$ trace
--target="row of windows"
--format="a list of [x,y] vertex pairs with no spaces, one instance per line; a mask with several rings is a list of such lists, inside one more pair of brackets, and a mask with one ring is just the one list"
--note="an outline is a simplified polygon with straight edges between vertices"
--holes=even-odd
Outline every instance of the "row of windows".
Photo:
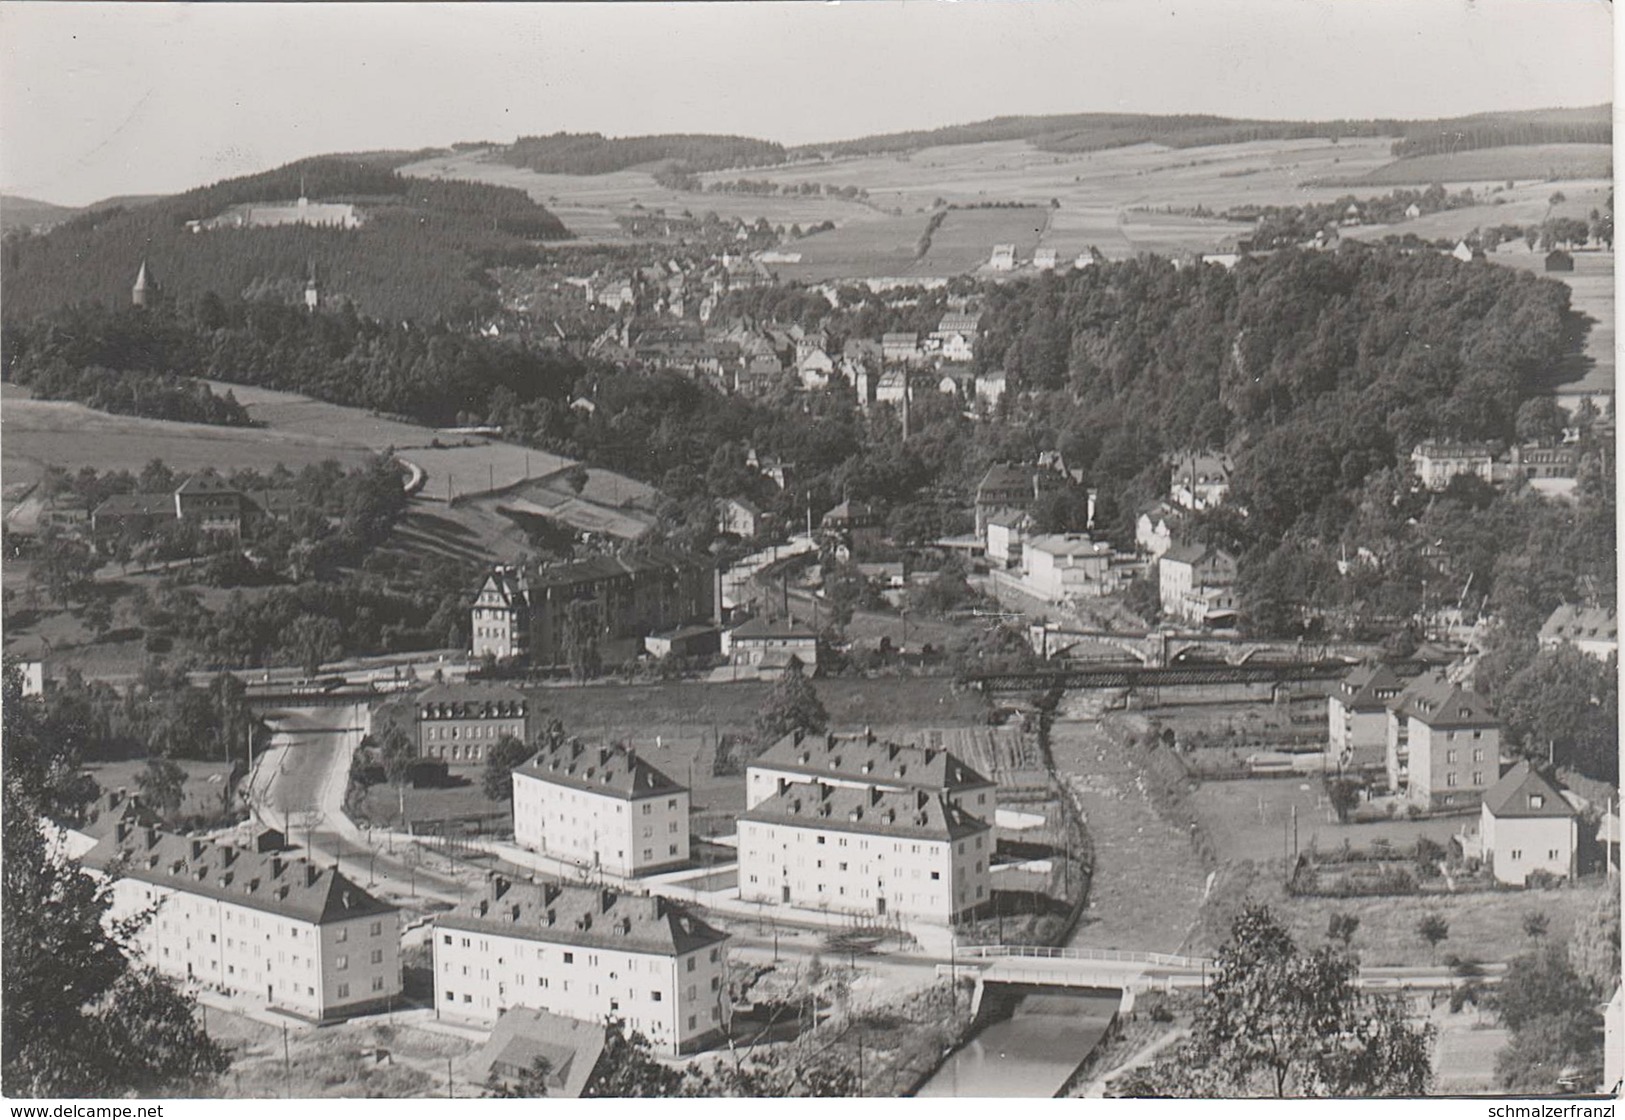
[[[1446,787],[1457,787],[1459,784],[1459,775],[1455,772],[1450,772],[1446,774]],[[1471,774],[1473,786],[1478,787],[1484,785],[1484,773],[1480,771],[1476,771]]]
[[461,728],[454,726],[447,728],[432,726],[427,728],[427,739],[431,741],[467,739],[474,740],[493,740],[501,738],[505,734],[523,738],[524,728],[522,722],[498,726],[486,725],[478,725],[468,728]]
[[[627,956],[625,966],[628,972],[637,972],[639,959],[648,960],[651,972],[661,972],[668,958],[657,957],[647,958],[636,956]],[[442,945],[455,946],[465,949],[475,949],[474,939],[467,936],[455,937],[450,933],[442,933]],[[722,951],[717,946],[709,949],[708,958],[711,963],[720,963]],[[588,953],[585,964],[595,968],[600,966],[600,954]],[[575,960],[576,950],[561,950],[563,963],[572,964]],[[698,955],[686,957],[686,969],[690,972],[695,971]],[[536,946],[535,953],[537,960],[546,960],[547,946]],[[490,942],[481,938],[478,943],[478,952],[490,953]],[[613,958],[610,967],[621,967],[615,963],[619,958]],[[497,963],[504,964],[504,958],[498,956]]]
[[[1560,850],[1556,849],[1548,849],[1547,859],[1554,861],[1562,858]],[[1520,849],[1514,849],[1509,852],[1510,859],[1515,860],[1521,860],[1524,852]]]
[[[1455,749],[1450,749],[1446,751],[1446,760],[1447,764],[1454,764],[1458,761],[1459,751]],[[1472,761],[1476,763],[1482,763],[1484,760],[1484,752],[1482,748],[1472,750]]]
[[[876,897],[887,899],[895,903],[930,904],[940,900],[940,892],[926,892],[923,896],[917,892],[911,892],[905,897],[901,892],[884,890],[883,885],[874,892],[865,887],[856,891],[855,897],[866,900]],[[821,895],[829,893],[827,884],[819,883],[813,886],[813,893]],[[977,884],[973,894],[977,900],[985,897],[985,885]],[[835,893],[837,897],[848,897],[848,888],[844,885],[837,885]],[[755,885],[758,881],[758,875],[749,875],[749,882]],[[787,884],[783,889],[788,893],[792,888]]]

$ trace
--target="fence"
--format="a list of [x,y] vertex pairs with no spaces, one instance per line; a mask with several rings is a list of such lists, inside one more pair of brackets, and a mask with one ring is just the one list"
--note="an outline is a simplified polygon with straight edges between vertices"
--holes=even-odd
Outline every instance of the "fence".
[[1207,963],[1204,959],[1152,952],[1067,947],[990,945],[966,947],[959,953],[968,958],[984,960],[1018,958],[1128,963],[1183,969],[1200,969]]

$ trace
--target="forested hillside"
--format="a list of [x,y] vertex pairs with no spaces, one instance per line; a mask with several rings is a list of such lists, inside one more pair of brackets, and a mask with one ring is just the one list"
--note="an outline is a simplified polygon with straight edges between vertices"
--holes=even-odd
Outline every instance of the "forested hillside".
[[[327,302],[351,302],[364,314],[390,319],[467,321],[494,308],[496,300],[482,269],[485,263],[533,243],[569,237],[564,225],[521,191],[482,184],[402,178],[387,167],[343,159],[323,158],[303,161],[259,175],[226,181],[131,209],[116,207],[84,213],[40,235],[18,234],[5,238],[0,263],[7,280],[6,318],[10,320],[85,301],[114,305],[127,304],[138,265],[145,259],[167,295],[187,300],[211,291],[227,301],[249,291],[298,301],[310,268],[314,268]],[[365,220],[354,230],[305,226],[188,231],[186,222],[212,219],[234,205],[292,200],[302,188],[312,200],[354,202]]]
[[1026,139],[1040,149],[1058,152],[1084,152],[1144,143],[1180,148],[1264,140],[1357,137],[1396,137],[1396,157],[1480,147],[1559,142],[1611,143],[1611,106],[1600,106],[1576,110],[1548,110],[1423,121],[1377,120],[1289,121],[1238,120],[1207,115],[1082,114],[1000,117],[981,122],[804,146],[791,152],[791,156],[840,156],[912,150],[932,146]]
[[[1289,251],[1223,268],[1184,269],[1151,258],[998,288],[989,293],[978,364],[998,368],[1038,394],[1008,419],[1012,427],[1043,431],[1102,491],[1109,526],[1121,542],[1131,535],[1135,506],[1167,486],[1161,456],[1183,447],[1229,447],[1237,462],[1230,506],[1208,517],[1197,532],[1241,555],[1243,599],[1255,626],[1278,633],[1299,627],[1308,606],[1358,617],[1396,617],[1417,609],[1424,585],[1475,581],[1473,594],[1525,622],[1587,594],[1613,595],[1613,479],[1600,444],[1584,449],[1581,502],[1572,507],[1465,485],[1437,499],[1409,492],[1407,457],[1417,441],[1436,437],[1502,441],[1555,434],[1559,422],[1548,399],[1528,399],[1535,377],[1575,343],[1566,287],[1520,270],[1465,264],[1434,252],[1411,255],[1349,246],[1334,254]],[[1364,547],[1379,559],[1377,566],[1342,576],[1335,560]]]

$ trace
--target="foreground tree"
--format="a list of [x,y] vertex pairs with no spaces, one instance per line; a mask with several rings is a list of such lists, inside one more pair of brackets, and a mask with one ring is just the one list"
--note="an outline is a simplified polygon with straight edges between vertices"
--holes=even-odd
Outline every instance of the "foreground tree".
[[766,699],[756,719],[756,729],[759,741],[768,745],[796,730],[814,734],[823,732],[828,727],[828,714],[810,681],[806,678],[799,660],[792,658],[781,679]]
[[1151,1067],[1130,1075],[1123,1087],[1128,1095],[1160,1097],[1415,1096],[1428,1089],[1434,1027],[1410,1023],[1402,1000],[1361,992],[1356,962],[1337,944],[1301,952],[1267,908],[1253,905],[1237,918],[1195,1019],[1192,1038]]
[[510,800],[512,796],[512,773],[534,753],[533,749],[518,738],[511,735],[504,735],[489,749],[481,780],[481,791],[489,800]]
[[[43,806],[55,798],[50,790],[30,784],[46,772],[8,766],[3,782],[3,857],[0,861],[5,936],[0,947],[3,1001],[0,1005],[0,1090],[13,1097],[103,1097],[165,1094],[224,1071],[230,1059],[194,1022],[194,1002],[156,973],[132,963],[126,946],[148,916],[110,923],[111,887],[99,884],[49,844],[41,824]],[[8,672],[3,706],[6,749],[23,757],[43,755],[43,745],[25,741],[39,726],[32,700],[23,700],[14,675]]]
[[1602,1077],[1602,1020],[1597,1010],[1598,999],[1585,978],[1577,973],[1564,946],[1545,940],[1537,950],[1513,959],[1495,993],[1494,1001],[1501,1024],[1512,1033],[1508,1044],[1496,1057],[1496,1077],[1503,1088],[1521,1092],[1553,1092],[1559,1090],[1567,1072],[1578,1084],[1593,1088]]
[[175,762],[167,758],[158,757],[149,759],[146,769],[138,774],[136,782],[142,800],[164,818],[172,817],[178,812],[184,801],[184,786],[188,779],[186,772]]

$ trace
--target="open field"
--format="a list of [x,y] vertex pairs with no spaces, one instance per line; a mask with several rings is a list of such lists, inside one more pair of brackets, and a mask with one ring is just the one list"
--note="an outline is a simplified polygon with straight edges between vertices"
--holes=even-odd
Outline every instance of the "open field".
[[267,470],[281,462],[293,470],[332,458],[351,466],[365,461],[368,450],[354,443],[298,431],[226,427],[156,420],[104,413],[73,402],[31,400],[24,388],[7,383],[0,386],[1,434],[0,469],[8,488],[17,483],[38,481],[47,466],[60,466],[74,472],[87,464],[103,471],[125,469],[137,474],[152,458],[160,458],[178,471],[246,467]]
[[917,257],[918,243],[926,228],[927,218],[917,215],[888,218],[845,225],[791,242],[785,249],[802,254],[799,262],[772,265],[773,270],[782,280],[810,282],[852,276],[933,276]]
[[[1563,217],[1585,219],[1592,209],[1604,206],[1611,184],[1604,180],[1564,182],[1561,188],[1564,200],[1553,205],[1551,196],[1558,192],[1550,182],[1517,182],[1509,189],[1500,181],[1482,190],[1475,184],[1475,194],[1484,200],[1478,205],[1440,211],[1390,225],[1371,225],[1342,229],[1344,238],[1369,241],[1380,240],[1386,236],[1412,234],[1424,240],[1460,239],[1475,231],[1503,225],[1536,226],[1551,218]],[[1512,251],[1513,246],[1505,246],[1490,256],[1499,263],[1501,254]],[[1527,249],[1523,242],[1517,242],[1516,249]],[[1372,194],[1387,194],[1387,189]]]
[[1358,176],[1346,175],[1337,177],[1337,184],[1345,186],[1424,186],[1438,181],[1447,184],[1500,181],[1511,179],[1539,179],[1547,181],[1608,178],[1612,171],[1611,146],[1595,144],[1548,144],[1499,147],[1444,154],[1417,156],[1391,162]]
[[921,264],[933,273],[949,275],[970,271],[988,263],[993,245],[1004,243],[1015,244],[1017,260],[1028,261],[1047,228],[1051,210],[1039,206],[1015,209],[963,210],[949,211],[932,238],[930,249]]
[[[672,214],[716,212],[721,218],[739,218],[751,222],[764,217],[773,225],[814,224],[827,220],[842,224],[880,216],[869,205],[820,196],[775,197],[719,192],[695,193],[673,191],[658,185],[647,171],[632,169],[596,176],[549,175],[486,159],[481,150],[434,158],[402,167],[400,174],[428,178],[455,178],[520,188],[556,215],[578,237],[596,240],[624,240],[624,235],[613,218],[641,206],[645,210],[663,209]],[[755,169],[721,175],[725,179],[769,177]],[[804,179],[818,178],[810,173]]]
[[[1453,954],[1491,962],[1507,960],[1530,948],[1523,926],[1524,915],[1538,911],[1549,917],[1549,938],[1563,941],[1571,935],[1578,917],[1591,909],[1605,884],[1594,878],[1575,886],[1544,890],[1499,890],[1440,895],[1339,898],[1288,896],[1281,881],[1279,855],[1272,863],[1229,862],[1221,869],[1202,927],[1191,948],[1193,952],[1212,953],[1227,937],[1229,920],[1247,899],[1265,904],[1281,918],[1300,945],[1323,941],[1331,915],[1348,912],[1361,920],[1351,946],[1368,966],[1427,966]],[[1435,954],[1416,932],[1421,917],[1435,912],[1445,919],[1450,931]]]
[[1203,782],[1190,798],[1222,861],[1260,861],[1281,860],[1284,842],[1291,832],[1293,808],[1297,810],[1298,849],[1333,850],[1347,842],[1357,849],[1369,848],[1375,840],[1386,839],[1398,853],[1408,849],[1422,836],[1443,844],[1473,817],[1441,817],[1415,821],[1403,819],[1342,825],[1324,802],[1319,780],[1261,779]]
[[482,160],[476,152],[437,158],[403,168],[404,174],[465,178],[520,187],[553,210],[579,235],[599,239],[623,239],[614,218],[637,207],[766,219],[775,224],[834,222],[838,228],[788,245],[803,261],[773,267],[782,279],[807,282],[851,276],[945,276],[984,263],[993,243],[1028,238],[1002,233],[974,246],[934,238],[932,252],[921,262],[913,257],[928,214],[945,203],[1017,202],[1045,208],[1058,201],[1042,243],[1067,258],[1092,245],[1114,260],[1142,252],[1215,251],[1247,227],[1156,211],[1330,201],[1347,194],[1379,194],[1396,185],[1526,182],[1528,196],[1543,201],[1562,180],[1606,181],[1612,151],[1597,145],[1543,145],[1394,160],[1388,138],[1261,141],[1180,149],[1144,144],[1085,153],[1046,153],[1021,140],[955,145],[705,174],[707,183],[745,177],[789,184],[811,182],[869,190],[869,205],[815,195],[763,196],[667,191],[638,169],[599,176],[542,175]]
[[1583,394],[1614,392],[1616,372],[1616,341],[1614,255],[1612,251],[1574,253],[1575,270],[1571,273],[1544,273],[1544,254],[1516,251],[1525,248],[1521,243],[1515,247],[1506,247],[1491,258],[1495,263],[1540,272],[1567,285],[1571,292],[1571,307],[1589,317],[1591,321],[1583,352],[1550,373],[1549,387],[1566,406]]

